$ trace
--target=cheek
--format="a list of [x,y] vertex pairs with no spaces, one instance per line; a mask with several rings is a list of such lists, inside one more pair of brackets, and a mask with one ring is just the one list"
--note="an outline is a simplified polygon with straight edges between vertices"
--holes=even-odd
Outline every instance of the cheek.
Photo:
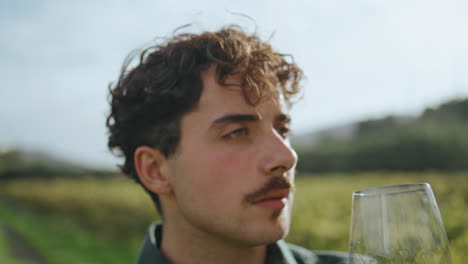
[[208,148],[201,146],[191,146],[189,152],[184,152],[174,167],[178,168],[176,187],[176,195],[184,198],[184,200],[192,200],[211,206],[217,207],[221,201],[236,201],[240,199],[254,188],[253,183],[255,180],[255,164],[253,151],[241,151],[227,150],[223,148],[214,147]]
[[219,212],[234,208],[252,188],[244,177],[247,175],[246,168],[246,161],[245,159],[231,153],[218,153],[212,152],[208,155],[198,155],[196,159],[190,159],[190,166],[185,166],[184,171],[177,183],[179,184],[176,192],[180,202],[189,204],[198,208],[210,208],[210,210]]
[[190,188],[196,188],[201,196],[199,198],[204,205],[215,210],[224,210],[238,204],[243,200],[244,196],[252,190],[252,181],[254,178],[249,168],[249,160],[243,155],[239,155],[235,153],[223,151],[224,152],[213,152],[208,156],[199,156],[197,174],[198,181],[192,182],[192,186],[186,186]]
[[239,153],[231,152],[222,152],[224,153],[219,153],[213,157],[212,162],[212,172],[213,182],[219,185],[234,184],[237,182],[243,182],[243,178],[248,177],[248,175],[252,173],[253,168],[252,161],[247,155],[240,155]]

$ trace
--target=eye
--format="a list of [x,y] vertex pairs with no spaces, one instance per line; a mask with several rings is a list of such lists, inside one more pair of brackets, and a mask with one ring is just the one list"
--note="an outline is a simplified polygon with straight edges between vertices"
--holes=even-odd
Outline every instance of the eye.
[[234,130],[222,136],[225,139],[230,139],[248,135],[248,129],[244,127],[242,127]]
[[289,127],[285,126],[280,126],[282,127],[277,128],[277,132],[284,138],[288,138],[291,134],[291,131]]

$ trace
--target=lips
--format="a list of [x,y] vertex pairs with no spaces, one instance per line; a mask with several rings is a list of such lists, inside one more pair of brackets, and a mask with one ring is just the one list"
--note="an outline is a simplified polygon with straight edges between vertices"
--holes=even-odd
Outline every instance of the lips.
[[277,190],[271,191],[260,197],[253,202],[253,204],[262,207],[275,210],[279,210],[285,207],[288,200],[289,192],[290,194],[290,189],[279,189],[281,190]]

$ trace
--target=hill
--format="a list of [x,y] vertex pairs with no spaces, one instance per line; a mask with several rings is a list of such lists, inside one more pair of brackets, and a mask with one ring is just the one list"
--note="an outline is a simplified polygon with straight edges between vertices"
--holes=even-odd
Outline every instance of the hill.
[[364,120],[348,125],[347,133],[341,133],[335,129],[326,130],[313,134],[306,135],[299,139],[293,140],[293,144],[299,153],[300,159],[298,165],[299,170],[305,172],[342,172],[365,171],[416,171],[429,170],[452,171],[468,169],[468,98],[462,99],[461,98],[445,102],[437,106],[427,108],[421,115],[413,117],[392,115],[382,118]]
[[6,180],[22,178],[44,178],[97,177],[109,177],[116,174],[114,172],[97,168],[92,168],[60,159],[43,152],[35,151],[25,151],[17,149],[0,146],[0,180]]

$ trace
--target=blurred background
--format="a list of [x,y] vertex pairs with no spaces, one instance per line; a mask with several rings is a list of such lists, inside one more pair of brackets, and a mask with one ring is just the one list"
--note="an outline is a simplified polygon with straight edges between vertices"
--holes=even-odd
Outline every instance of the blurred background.
[[250,31],[256,31],[279,51],[293,55],[295,60],[305,70],[304,94],[293,110],[293,143],[299,155],[297,192],[291,233],[286,240],[316,250],[347,250],[352,191],[367,187],[394,184],[428,182],[433,186],[450,240],[453,263],[463,263],[468,245],[468,70],[468,2],[460,0],[372,1],[218,1],[54,1],[0,0],[0,138],[0,263],[132,263],[137,256],[147,226],[158,218],[150,200],[138,186],[118,173],[116,165],[122,162],[107,150],[105,119],[108,112],[107,93],[109,83],[116,80],[123,60],[130,51],[150,44],[158,37],[170,36],[175,28],[191,23],[184,31],[197,32],[218,29],[225,24],[238,24]]

